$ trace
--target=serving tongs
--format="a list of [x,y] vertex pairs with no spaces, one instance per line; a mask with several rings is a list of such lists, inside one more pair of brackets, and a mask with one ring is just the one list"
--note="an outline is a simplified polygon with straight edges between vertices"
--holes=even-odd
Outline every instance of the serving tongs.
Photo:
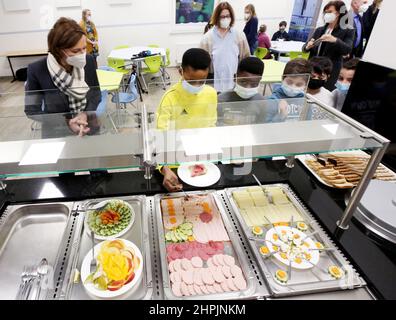
[[270,204],[274,204],[272,196],[266,191],[264,187],[259,180],[253,173],[252,175],[253,177],[259,186],[263,189],[264,193],[268,200]]
[[337,160],[327,157],[324,156],[319,154],[313,154],[313,156],[319,164],[320,164],[325,167],[328,163],[334,166],[337,166],[338,164]]

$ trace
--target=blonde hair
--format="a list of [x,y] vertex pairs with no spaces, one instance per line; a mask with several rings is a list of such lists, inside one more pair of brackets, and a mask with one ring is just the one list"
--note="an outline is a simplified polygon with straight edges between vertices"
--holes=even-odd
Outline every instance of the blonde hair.
[[375,0],[373,1],[374,9],[374,13],[376,13],[380,8],[381,3],[382,5],[383,0]]
[[88,12],[92,12],[91,11],[90,9],[84,9],[82,12],[82,19],[85,23],[86,19],[86,16]]
[[246,9],[248,10],[253,14],[251,15],[255,17],[256,16],[256,12],[255,8],[253,4],[249,4],[245,7],[245,11]]

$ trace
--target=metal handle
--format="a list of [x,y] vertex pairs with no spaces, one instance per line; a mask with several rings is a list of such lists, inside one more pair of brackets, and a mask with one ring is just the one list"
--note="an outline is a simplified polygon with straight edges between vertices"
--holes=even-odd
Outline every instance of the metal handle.
[[342,218],[340,221],[337,221],[337,225],[339,229],[346,230],[349,228],[349,223],[353,216],[370,182],[374,176],[377,169],[380,164],[383,157],[386,151],[388,143],[382,148],[376,149],[373,153],[369,161],[365,171],[358,185],[352,195]]
[[145,168],[145,176],[144,176],[146,180],[151,180],[152,176],[152,169],[156,166],[156,162],[152,159],[152,152],[150,140],[150,136],[148,126],[148,118],[147,109],[145,104],[142,104],[141,111],[141,122],[142,120],[141,126],[142,130],[143,154],[143,164]]

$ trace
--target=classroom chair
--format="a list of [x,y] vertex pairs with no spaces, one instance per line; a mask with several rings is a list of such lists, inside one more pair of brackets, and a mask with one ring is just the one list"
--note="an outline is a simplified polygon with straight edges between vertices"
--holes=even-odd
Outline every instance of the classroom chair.
[[125,92],[121,92],[115,95],[112,99],[112,103],[117,103],[117,98],[120,105],[121,105],[126,109],[128,103],[135,107],[137,107],[133,105],[133,102],[137,100],[138,96],[138,93],[136,85],[136,75],[133,74],[130,76],[128,90]]
[[[163,62],[162,65],[162,70],[163,74],[166,79],[166,80],[170,80],[171,78],[169,74],[165,69],[171,65],[170,56],[170,50],[168,47],[166,50],[166,60],[165,65]],[[169,82],[168,84],[170,84]]]
[[159,73],[163,84],[163,89],[166,90],[166,86],[163,72],[162,67],[163,62],[161,56],[149,56],[144,59],[144,63],[145,63],[147,67],[146,68],[142,68],[142,79],[146,88],[148,88],[144,78],[144,75],[149,74],[153,75]]
[[307,60],[309,59],[310,53],[308,52],[290,52],[289,56],[291,61],[295,59],[300,58]]
[[260,59],[263,60],[267,55],[269,51],[267,48],[259,47],[255,50],[254,55],[255,56]]

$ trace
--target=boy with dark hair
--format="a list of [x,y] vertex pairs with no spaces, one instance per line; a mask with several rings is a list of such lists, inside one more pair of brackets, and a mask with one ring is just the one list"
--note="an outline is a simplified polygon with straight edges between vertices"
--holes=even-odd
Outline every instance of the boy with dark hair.
[[326,57],[321,57],[317,56],[319,57],[314,57],[309,60],[309,62],[312,67],[312,71],[310,80],[308,86],[307,92],[325,104],[333,107],[333,97],[331,92],[325,88],[325,86],[332,72],[333,65],[330,59]]
[[237,74],[236,84],[233,91],[223,93],[218,96],[218,126],[229,125],[242,125],[253,124],[262,121],[263,103],[255,102],[263,100],[264,96],[259,91],[260,84],[264,71],[264,65],[263,61],[256,57],[249,57],[242,60],[239,64]]
[[351,84],[355,74],[360,59],[354,58],[344,63],[337,81],[336,85],[336,89],[332,92],[333,102],[334,107],[338,110],[341,111],[343,107],[346,98]]
[[189,49],[183,56],[180,72],[182,77],[181,81],[169,89],[164,95],[157,110],[157,128],[162,130],[212,127],[216,125],[217,117],[217,92],[211,87],[205,84],[208,76],[211,59],[209,53],[202,49],[197,48],[195,49]]
[[272,40],[273,41],[289,41],[291,40],[290,36],[286,31],[287,26],[287,22],[285,21],[281,21],[279,24],[279,31],[278,31],[273,35]]
[[[177,130],[191,128],[203,128],[216,126],[217,118],[217,92],[211,87],[205,84],[208,76],[211,59],[209,53],[202,49],[197,48],[187,50],[183,56],[180,73],[182,77],[181,81],[169,89],[164,95],[156,112],[157,128],[161,130]],[[183,186],[179,181],[177,175],[168,167],[161,167],[160,172],[164,175],[163,186],[170,192],[182,191]]]

